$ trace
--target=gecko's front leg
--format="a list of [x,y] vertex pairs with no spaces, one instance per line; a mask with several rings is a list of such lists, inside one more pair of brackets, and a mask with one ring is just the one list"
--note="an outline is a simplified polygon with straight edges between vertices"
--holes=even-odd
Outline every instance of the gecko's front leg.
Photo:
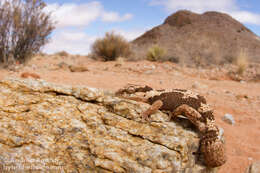
[[146,111],[141,114],[142,118],[143,119],[145,120],[149,120],[149,115],[150,115],[156,112],[157,111],[163,106],[163,102],[160,100],[158,100],[154,102]]

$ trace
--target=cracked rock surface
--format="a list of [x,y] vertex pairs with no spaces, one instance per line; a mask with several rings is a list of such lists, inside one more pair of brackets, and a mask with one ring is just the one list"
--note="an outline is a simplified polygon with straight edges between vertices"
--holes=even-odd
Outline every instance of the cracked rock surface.
[[133,173],[157,173],[190,172],[194,173],[213,172],[217,170],[209,170],[199,163],[193,153],[197,151],[199,146],[199,135],[193,130],[185,128],[177,122],[170,121],[167,115],[159,111],[151,116],[152,122],[142,122],[140,113],[147,109],[149,105],[142,103],[123,99],[113,96],[113,93],[92,88],[64,86],[48,83],[42,80],[23,79],[4,79],[0,83],[0,172],[64,172],[68,173],[85,172],[97,172],[106,173],[111,172],[122,173],[126,172]]

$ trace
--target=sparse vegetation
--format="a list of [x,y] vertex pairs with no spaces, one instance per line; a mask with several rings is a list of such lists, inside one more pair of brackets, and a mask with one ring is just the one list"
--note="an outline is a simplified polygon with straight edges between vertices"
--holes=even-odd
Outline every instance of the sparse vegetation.
[[164,59],[162,58],[164,58],[166,54],[166,50],[162,48],[157,45],[156,45],[152,46],[152,47],[148,49],[147,56],[147,60],[152,61],[159,61]]
[[179,63],[180,61],[179,57],[177,56],[171,55],[173,56],[168,56],[166,59],[166,61],[169,61],[175,63]]
[[243,75],[243,74],[247,68],[248,66],[248,57],[246,52],[244,51],[240,51],[240,52],[235,61],[235,63],[237,66],[237,72],[239,75]]
[[69,55],[69,53],[65,51],[61,51],[54,54],[60,56],[64,57],[68,57]]
[[104,38],[98,39],[96,40],[92,46],[92,57],[95,59],[101,59],[105,61],[111,61],[116,60],[117,57],[126,57],[130,55],[131,54],[130,45],[127,40],[120,35],[116,34],[113,32],[107,32]]
[[204,65],[203,64],[203,59],[200,55],[196,55],[193,57],[193,61],[196,67]]
[[43,11],[46,5],[42,0],[11,0],[2,0],[0,3],[0,63],[8,64],[10,61],[23,63],[29,59],[33,55],[39,52],[41,47],[47,43],[50,35],[54,28],[54,24],[50,18],[50,14],[46,13]]
[[47,54],[43,52],[40,51],[35,55],[40,56],[47,56]]

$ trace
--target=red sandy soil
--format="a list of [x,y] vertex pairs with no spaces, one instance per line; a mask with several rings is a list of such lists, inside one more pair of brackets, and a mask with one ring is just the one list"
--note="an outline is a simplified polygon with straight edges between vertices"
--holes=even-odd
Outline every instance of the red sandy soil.
[[[217,124],[223,128],[225,135],[228,159],[227,163],[220,168],[220,173],[243,173],[250,163],[260,160],[260,82],[256,83],[250,82],[237,82],[229,80],[223,75],[219,80],[210,80],[201,76],[201,70],[196,70],[182,67],[172,63],[167,62],[161,63],[144,61],[134,62],[114,61],[116,62],[100,62],[91,60],[86,57],[75,56],[65,57],[53,56],[44,57],[36,57],[25,66],[19,65],[17,72],[0,69],[0,79],[10,76],[15,76],[19,77],[23,72],[28,72],[38,74],[43,79],[50,82],[72,85],[81,85],[98,88],[106,89],[114,91],[124,86],[128,83],[135,84],[146,84],[156,89],[171,88],[175,88],[190,89],[205,96],[208,102],[214,109]],[[56,65],[62,62],[67,64],[82,65],[88,68],[88,71],[82,72],[76,72],[72,73],[68,68],[61,68]],[[221,119],[226,113],[232,114],[235,120],[235,125],[228,124]],[[191,76],[191,70],[193,73]]]

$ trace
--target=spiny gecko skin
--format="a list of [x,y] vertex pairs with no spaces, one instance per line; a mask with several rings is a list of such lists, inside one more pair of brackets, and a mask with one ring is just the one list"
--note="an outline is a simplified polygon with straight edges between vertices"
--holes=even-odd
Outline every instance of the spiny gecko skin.
[[208,167],[217,167],[223,165],[226,161],[225,147],[223,142],[220,137],[218,128],[215,124],[215,120],[214,116],[213,111],[206,102],[206,99],[198,94],[192,92],[188,90],[175,89],[169,90],[153,90],[150,86],[129,85],[121,89],[116,92],[116,95],[129,99],[146,102],[152,105],[149,109],[142,113],[144,119],[148,120],[149,115],[153,114],[158,110],[169,112],[171,112],[173,117],[180,115],[186,116],[193,124],[197,127],[201,134],[200,147],[200,151],[204,157],[205,165]]

